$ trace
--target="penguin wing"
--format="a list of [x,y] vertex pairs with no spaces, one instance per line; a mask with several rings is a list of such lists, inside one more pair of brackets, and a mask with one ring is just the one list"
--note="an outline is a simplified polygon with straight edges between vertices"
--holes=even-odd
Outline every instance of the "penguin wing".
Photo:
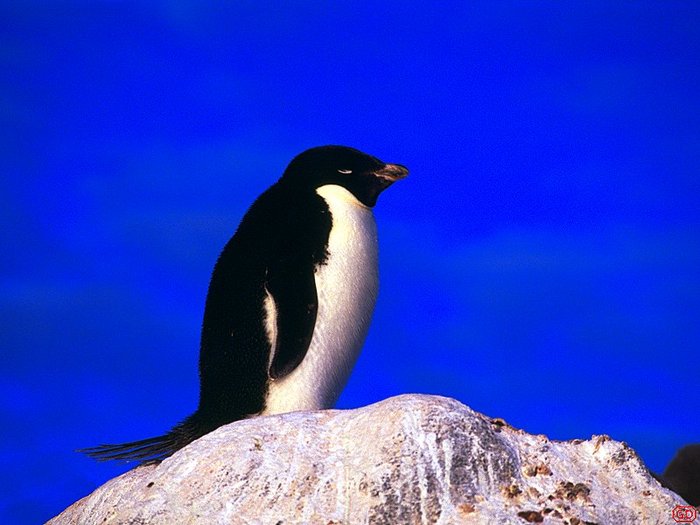
[[276,337],[272,345],[272,357],[269,372],[271,378],[278,379],[292,372],[303,360],[307,352],[313,336],[318,310],[318,299],[314,274],[317,266],[325,262],[327,255],[327,244],[332,224],[332,219],[326,203],[321,197],[314,195],[311,199],[306,200],[289,216],[284,237],[277,244],[274,257],[268,260],[265,288],[274,301],[274,311],[276,319],[275,332]]
[[271,378],[278,379],[285,376],[295,369],[305,357],[313,335],[318,307],[317,294],[312,264],[295,264],[288,262],[275,268],[269,268],[266,289],[274,302],[274,310],[276,317],[275,339],[272,350],[273,354],[269,372]]

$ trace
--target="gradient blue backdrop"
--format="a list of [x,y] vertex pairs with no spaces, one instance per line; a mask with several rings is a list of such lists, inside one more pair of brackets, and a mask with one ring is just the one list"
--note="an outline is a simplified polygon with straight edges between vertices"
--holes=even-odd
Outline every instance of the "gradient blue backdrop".
[[208,279],[215,259],[254,197],[276,180],[292,156],[309,147],[329,143],[347,144],[411,168],[411,176],[384,193],[376,209],[381,251],[381,294],[366,346],[339,406],[353,408],[406,392],[443,394],[530,431],[565,440],[603,433],[630,443],[653,469],[661,470],[680,445],[698,440],[700,279],[700,4],[696,2],[604,2],[441,2],[439,11],[395,2],[322,3],[226,2],[3,2],[0,8],[0,92],[2,184],[0,188],[1,430],[0,523],[32,523],[47,519],[128,466],[97,463],[73,452],[74,448],[159,435],[196,408],[199,331]]

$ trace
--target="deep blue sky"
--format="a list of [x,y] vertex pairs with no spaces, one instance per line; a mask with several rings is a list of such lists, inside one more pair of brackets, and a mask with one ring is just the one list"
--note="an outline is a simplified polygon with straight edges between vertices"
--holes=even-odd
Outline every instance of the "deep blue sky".
[[0,9],[0,165],[3,177],[0,187],[0,318],[2,358],[0,372],[0,522],[31,523],[47,519],[124,469],[124,465],[99,464],[73,452],[74,448],[159,435],[196,408],[198,337],[208,279],[216,257],[254,197],[275,181],[291,158],[308,147],[331,143],[350,145],[411,168],[411,176],[384,193],[376,209],[381,251],[381,292],[369,339],[339,406],[356,407],[409,391],[447,395],[529,431],[564,440],[605,433],[631,444],[652,468],[661,470],[681,444],[700,441],[698,351],[700,347],[700,3],[696,2],[442,2],[438,13],[405,2],[295,3],[285,8],[271,2],[2,2]]

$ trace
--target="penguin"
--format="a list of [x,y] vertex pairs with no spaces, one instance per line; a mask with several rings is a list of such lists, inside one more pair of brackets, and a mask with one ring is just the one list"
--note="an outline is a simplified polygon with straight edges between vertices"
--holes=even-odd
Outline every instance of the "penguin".
[[254,201],[218,258],[210,280],[202,325],[199,362],[200,393],[197,410],[162,436],[122,444],[104,445],[80,450],[98,460],[122,460],[156,464],[198,438],[230,422],[261,415],[332,408],[345,385],[366,337],[378,292],[378,253],[377,230],[372,211],[380,194],[394,182],[407,176],[408,170],[400,164],[388,164],[359,150],[343,146],[320,146],[304,151],[292,159],[279,180]]

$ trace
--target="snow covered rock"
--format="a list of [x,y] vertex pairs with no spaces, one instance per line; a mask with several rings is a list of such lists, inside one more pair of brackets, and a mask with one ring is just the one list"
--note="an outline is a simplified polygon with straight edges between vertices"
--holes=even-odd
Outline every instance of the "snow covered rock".
[[493,523],[640,524],[673,523],[671,511],[678,505],[687,505],[679,496],[659,485],[631,448],[602,435],[586,440],[555,442],[542,435],[531,435],[475,412],[455,400],[436,396],[402,395],[360,409],[294,413],[250,419],[229,424],[196,441],[158,465],[142,466],[111,480],[52,519],[49,524],[318,524],[470,524]]

